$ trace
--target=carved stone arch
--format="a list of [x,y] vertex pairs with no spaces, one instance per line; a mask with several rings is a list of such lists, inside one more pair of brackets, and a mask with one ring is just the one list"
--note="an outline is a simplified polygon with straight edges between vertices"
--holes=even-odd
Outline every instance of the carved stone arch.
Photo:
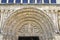
[[[42,11],[36,8],[28,7],[27,8],[23,8],[18,10],[11,15],[7,20],[4,25],[3,32],[7,34],[8,35],[4,35],[4,39],[6,40],[9,39],[7,40],[11,40],[14,39],[12,40],[17,40],[18,36],[38,36],[40,37],[38,38],[43,37],[39,40],[48,40],[46,39],[52,40],[54,29],[53,23],[49,16]],[[27,34],[28,35],[26,35],[26,34]],[[9,37],[9,35],[10,35],[10,36]],[[6,36],[8,37],[5,37]],[[12,36],[13,36],[13,37],[12,38]]]

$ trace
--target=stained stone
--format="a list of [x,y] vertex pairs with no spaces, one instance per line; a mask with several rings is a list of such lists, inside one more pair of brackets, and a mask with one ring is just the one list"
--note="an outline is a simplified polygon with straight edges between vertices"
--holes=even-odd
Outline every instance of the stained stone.
[[[57,7],[51,5],[47,6],[48,5],[39,5],[41,6],[37,5],[2,5],[4,6],[0,6],[1,7],[0,10],[1,10],[0,13],[0,18],[1,18],[0,22],[1,26],[0,24],[1,32],[1,37],[2,35],[1,39],[4,40],[18,40],[19,35],[20,36],[25,36],[23,37],[28,36],[38,36],[40,40],[54,40],[52,39],[57,40],[55,39],[60,40],[59,38],[60,36],[58,36],[60,32],[59,33],[60,26],[59,25],[60,17],[59,19],[60,15],[57,14],[60,14],[59,9],[60,11],[60,7],[58,6],[59,7],[55,6]],[[6,7],[7,7],[7,8],[6,9]],[[45,8],[46,8],[46,9],[45,10]],[[13,10],[14,10],[14,11],[13,12]],[[55,11],[54,12],[54,10],[55,10]],[[57,32],[58,32],[58,33],[57,34]]]

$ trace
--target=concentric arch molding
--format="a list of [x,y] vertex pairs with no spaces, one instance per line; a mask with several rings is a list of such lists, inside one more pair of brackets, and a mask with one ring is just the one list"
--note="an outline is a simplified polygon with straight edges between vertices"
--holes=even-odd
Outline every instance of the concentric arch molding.
[[3,37],[4,40],[13,40],[11,39],[16,40],[18,40],[18,36],[40,36],[38,37],[42,39],[40,40],[48,40],[46,39],[52,40],[53,38],[53,31],[54,33],[53,23],[49,16],[42,11],[38,9],[30,7],[25,7],[27,8],[23,8],[16,11],[10,16],[8,18],[5,22],[3,30],[4,34],[5,33]]

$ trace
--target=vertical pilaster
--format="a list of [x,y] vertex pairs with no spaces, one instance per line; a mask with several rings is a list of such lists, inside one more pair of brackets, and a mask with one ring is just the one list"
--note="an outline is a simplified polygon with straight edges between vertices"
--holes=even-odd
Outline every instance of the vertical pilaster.
[[8,2],[10,0],[7,0],[7,4]]
[[30,2],[30,0],[28,0],[28,5]]
[[1,4],[1,0],[0,0],[0,4]]
[[51,4],[51,0],[49,0],[49,4]]
[[35,4],[37,4],[37,0],[35,0]]
[[14,0],[14,4],[16,1],[17,0]]
[[21,4],[23,4],[23,0],[21,0]]
[[44,0],[42,0],[42,4],[44,4]]

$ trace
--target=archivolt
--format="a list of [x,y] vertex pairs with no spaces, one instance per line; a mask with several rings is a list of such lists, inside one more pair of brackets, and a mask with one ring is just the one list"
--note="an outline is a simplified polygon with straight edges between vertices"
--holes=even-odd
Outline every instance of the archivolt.
[[[6,21],[4,25],[3,32],[7,33],[9,36],[9,33],[13,34],[14,32],[16,36],[17,35],[19,34],[19,30],[22,30],[22,27],[24,27],[24,25],[29,24],[33,25],[31,26],[35,26],[40,29],[38,29],[39,31],[38,30],[39,35],[43,35],[41,36],[46,38],[49,37],[47,38],[54,36],[52,35],[54,31],[53,24],[53,23],[49,16],[47,15],[42,11],[38,9],[30,7],[31,8],[26,7],[28,8],[23,8],[18,10],[11,15]],[[19,36],[21,36],[20,34]],[[46,40],[46,39],[45,38],[45,40]]]

